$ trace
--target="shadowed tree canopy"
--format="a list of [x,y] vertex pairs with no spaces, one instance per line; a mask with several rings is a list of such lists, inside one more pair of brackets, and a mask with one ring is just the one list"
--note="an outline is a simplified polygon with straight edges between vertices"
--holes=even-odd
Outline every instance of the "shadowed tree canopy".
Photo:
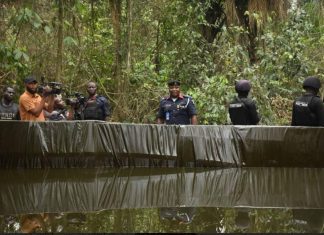
[[248,37],[247,48],[251,63],[255,63],[258,59],[256,53],[256,43],[255,38],[260,34],[268,16],[275,14],[275,17],[280,20],[287,18],[287,11],[290,6],[290,1],[272,0],[227,0],[225,4],[225,10],[227,18],[227,24],[238,24],[242,26],[248,32],[247,39]]

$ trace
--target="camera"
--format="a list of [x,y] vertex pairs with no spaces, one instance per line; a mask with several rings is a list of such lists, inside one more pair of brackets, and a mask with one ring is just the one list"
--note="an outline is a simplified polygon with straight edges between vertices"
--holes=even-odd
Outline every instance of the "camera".
[[45,87],[48,86],[51,88],[51,91],[46,94],[48,95],[57,94],[61,94],[62,88],[62,83],[56,82],[48,82],[46,83],[44,82],[45,78],[43,75],[41,78],[41,83],[37,88],[37,93],[42,94],[44,90]]
[[62,87],[62,84],[57,82],[50,82],[48,83],[39,85],[37,88],[37,93],[42,94],[44,90],[45,87],[48,86],[51,88],[51,91],[46,93],[46,95],[59,94],[60,94],[62,90],[61,85]]
[[74,94],[75,97],[69,98],[68,97],[65,101],[67,105],[76,106],[84,106],[86,102],[86,97],[81,94],[82,93],[77,92],[75,93]]
[[68,98],[65,100],[66,104],[72,106],[72,107],[74,110],[74,120],[83,120],[83,109],[85,106],[87,101],[86,97],[84,97],[81,93],[77,92],[75,92],[74,95],[74,97]]

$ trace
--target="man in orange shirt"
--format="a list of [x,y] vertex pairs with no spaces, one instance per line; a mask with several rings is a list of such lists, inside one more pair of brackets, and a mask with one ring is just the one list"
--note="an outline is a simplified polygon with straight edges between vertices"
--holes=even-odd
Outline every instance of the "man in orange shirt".
[[25,87],[25,92],[20,96],[19,103],[19,109],[21,120],[34,121],[45,121],[43,109],[48,110],[46,111],[52,112],[53,110],[54,99],[54,95],[50,95],[51,88],[47,87],[44,87],[42,97],[37,92],[37,81],[34,76],[30,76],[24,79]]

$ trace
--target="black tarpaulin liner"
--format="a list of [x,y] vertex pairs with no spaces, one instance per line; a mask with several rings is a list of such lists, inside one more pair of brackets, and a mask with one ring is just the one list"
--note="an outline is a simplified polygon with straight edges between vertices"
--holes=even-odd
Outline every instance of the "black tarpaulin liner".
[[110,168],[92,169],[38,169],[2,170],[0,174],[0,215],[49,212],[87,212],[108,209],[155,208],[184,206],[189,207],[234,207],[324,209],[324,170],[319,168],[263,168],[258,168],[198,169],[174,168],[138,168],[114,169]]
[[[203,165],[237,165],[239,158],[237,151],[225,151],[225,147],[232,150],[238,146],[228,147],[226,138],[234,138],[224,133],[231,133],[231,126],[224,126],[204,127],[206,131],[197,126],[191,131],[194,135],[190,137],[186,131],[184,126],[168,125],[131,124],[109,123],[97,121],[53,122],[19,122],[0,122],[1,137],[0,154],[1,168],[8,168],[20,167],[25,168],[38,168],[42,167],[59,168],[65,167],[124,166],[165,166],[169,167],[180,166],[192,166],[196,164],[196,160],[203,161]],[[216,142],[222,143],[214,150],[219,152],[207,158],[203,156],[206,152],[196,149],[203,147],[200,142],[206,142],[205,146],[211,144],[210,153]],[[193,138],[191,149],[198,152],[182,151],[188,147],[184,146],[178,147],[179,143],[182,145],[188,143],[189,138]],[[210,135],[200,140],[201,135]],[[218,140],[210,142],[210,137]],[[18,141],[20,147],[16,147]]]
[[150,166],[154,165],[161,166],[175,166],[177,159],[177,153],[176,149],[177,141],[177,126],[152,125],[130,124],[109,124],[103,123],[94,127],[99,129],[101,138],[101,145],[106,145],[111,146],[115,161],[115,166]]
[[242,154],[240,136],[235,133],[233,127],[229,126],[180,126],[180,129],[178,141],[178,156],[179,160],[184,164],[181,165],[186,165],[187,162],[192,162],[197,163],[201,162],[205,165],[213,165],[224,166],[228,165],[241,166],[241,158]]
[[114,124],[108,124],[104,122],[96,121],[54,122],[13,122],[0,122],[0,132],[1,136],[0,153],[0,162],[2,168],[16,167],[31,168],[49,167],[53,168],[74,167],[113,166],[132,166],[136,165],[143,166],[157,165],[168,166],[168,164],[174,165],[176,161],[176,140],[177,136],[176,132],[178,127],[174,126],[146,125]]
[[281,166],[304,167],[324,167],[324,127],[301,127],[279,126],[249,126],[251,127],[243,126],[236,126],[235,130],[240,137],[242,144],[241,148],[244,153],[242,156],[246,166]]
[[189,167],[208,166],[228,166],[239,167],[243,165],[248,166],[315,167],[324,167],[324,128],[320,127],[256,126],[233,126],[229,125],[193,126],[109,123],[100,121],[40,122],[8,121],[0,121],[0,168],[43,168],[95,167],[99,166],[114,167],[134,166],[141,167],[174,167],[185,166]]

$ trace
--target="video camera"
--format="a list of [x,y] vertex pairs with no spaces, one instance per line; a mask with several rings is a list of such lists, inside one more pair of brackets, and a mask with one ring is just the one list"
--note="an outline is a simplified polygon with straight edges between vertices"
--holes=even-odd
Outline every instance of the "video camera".
[[83,108],[85,107],[87,99],[81,93],[77,92],[75,92],[74,95],[74,97],[68,98],[65,100],[66,104],[72,106],[72,107],[74,110],[74,120],[83,120]]
[[82,93],[76,92],[74,94],[75,97],[69,98],[68,97],[65,101],[67,105],[76,106],[84,106],[86,102],[86,97],[81,94]]
[[42,94],[44,90],[45,87],[48,86],[51,88],[51,91],[46,94],[50,95],[55,94],[60,94],[62,90],[62,83],[56,82],[48,82],[46,83],[44,82],[45,78],[43,75],[41,78],[41,83],[37,88],[37,93]]

